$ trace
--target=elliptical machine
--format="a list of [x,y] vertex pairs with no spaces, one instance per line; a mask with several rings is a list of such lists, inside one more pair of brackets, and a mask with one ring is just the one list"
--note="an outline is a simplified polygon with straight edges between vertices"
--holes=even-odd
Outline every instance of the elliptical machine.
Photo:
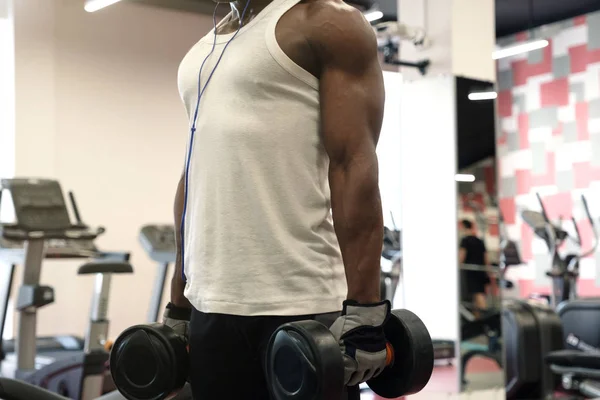
[[[104,232],[103,228],[91,229],[86,226],[71,223],[59,183],[52,180],[28,179],[8,179],[1,181],[1,188],[11,193],[17,222],[13,224],[0,224],[0,235],[8,240],[25,242],[25,260],[23,268],[23,281],[17,296],[16,307],[19,314],[15,357],[5,359],[2,363],[2,374],[49,390],[72,399],[89,400],[99,397],[102,393],[108,355],[104,348],[108,329],[107,309],[111,274],[133,273],[130,263],[119,261],[90,262],[79,268],[78,275],[96,274],[96,280],[90,324],[86,335],[84,351],[63,351],[59,353],[45,353],[43,357],[36,357],[36,337],[37,309],[54,302],[54,289],[40,284],[41,267],[47,241],[51,239],[60,240],[92,240]],[[19,398],[11,396],[6,398]]]
[[[543,212],[526,211],[522,213],[523,219],[534,231],[536,235],[545,241],[552,257],[552,269],[545,274],[552,279],[552,292],[548,304],[527,300],[505,300],[503,312],[504,344],[506,359],[506,399],[539,398],[549,398],[559,388],[561,380],[560,373],[566,373],[562,378],[563,387],[570,389],[575,388],[575,380],[571,380],[574,365],[579,359],[584,359],[584,367],[589,357],[577,357],[562,350],[569,345],[570,332],[589,332],[593,336],[598,337],[598,329],[589,328],[589,323],[600,315],[600,301],[591,298],[584,307],[580,307],[581,300],[576,300],[576,282],[579,275],[579,260],[595,251],[598,241],[598,236],[584,195],[582,201],[585,212],[594,233],[594,243],[591,249],[577,254],[569,254],[563,257],[559,253],[559,246],[569,238],[581,247],[582,241],[574,219],[572,218],[577,238],[571,238],[566,231],[551,222],[547,216],[541,197],[537,195]],[[565,310],[572,311],[567,316]]]
[[550,298],[550,304],[554,309],[560,304],[565,301],[573,300],[577,298],[577,282],[579,275],[579,264],[580,260],[594,253],[598,245],[598,234],[595,228],[595,224],[589,210],[586,198],[582,194],[581,199],[586,216],[592,228],[594,236],[594,242],[591,248],[578,254],[573,253],[562,256],[559,251],[560,246],[568,239],[575,243],[578,247],[582,245],[582,239],[575,218],[571,217],[572,222],[576,233],[576,238],[571,237],[568,233],[559,226],[551,222],[546,212],[543,202],[538,192],[536,195],[541,207],[541,212],[537,212],[529,210],[523,211],[522,216],[523,220],[531,227],[535,234],[545,242],[552,257],[552,264],[551,269],[545,273],[552,281],[552,288]]

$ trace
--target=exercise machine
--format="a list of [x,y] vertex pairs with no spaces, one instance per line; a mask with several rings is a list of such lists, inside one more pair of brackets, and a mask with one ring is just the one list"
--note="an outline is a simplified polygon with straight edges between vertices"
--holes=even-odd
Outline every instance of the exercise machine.
[[581,198],[587,218],[591,226],[594,237],[594,242],[591,248],[586,251],[580,251],[579,254],[573,253],[562,256],[559,251],[560,246],[567,240],[570,240],[578,246],[582,246],[582,239],[576,222],[573,216],[571,219],[576,233],[576,238],[571,237],[562,227],[556,224],[552,223],[548,217],[544,204],[539,194],[536,195],[541,207],[541,212],[527,210],[522,212],[522,218],[529,225],[536,235],[545,242],[552,258],[552,268],[545,273],[552,281],[552,288],[550,298],[550,304],[555,309],[561,302],[576,299],[577,297],[577,289],[576,285],[579,274],[579,261],[583,258],[593,254],[598,245],[598,234],[596,230],[594,221],[590,213],[586,199],[583,194]]
[[[552,289],[549,305],[527,300],[512,300],[504,302],[503,323],[505,340],[504,345],[506,357],[506,399],[535,398],[550,398],[560,387],[569,392],[591,397],[600,396],[600,299],[577,299],[576,287],[580,260],[594,252],[598,243],[598,235],[585,196],[580,197],[594,236],[594,242],[589,250],[581,250],[582,240],[575,220],[572,218],[576,237],[572,237],[560,226],[551,222],[548,217],[541,197],[537,195],[542,212],[526,211],[522,213],[523,219],[546,244],[552,257],[552,269],[546,273],[552,280]],[[567,240],[573,241],[580,251],[562,256],[557,249]]]
[[144,225],[140,232],[139,239],[142,246],[150,258],[158,264],[157,272],[152,291],[151,301],[148,312],[147,322],[151,323],[159,321],[163,294],[170,264],[174,264],[176,259],[176,254],[175,231],[173,225]]
[[[467,385],[466,374],[466,369],[470,361],[477,357],[482,357],[494,361],[501,369],[503,365],[503,359],[501,341],[501,310],[490,306],[487,310],[477,310],[471,302],[471,299],[466,297],[463,290],[461,290],[461,301],[459,307],[461,335],[461,344],[476,338],[485,337],[487,343],[484,348],[472,349],[461,354],[461,376],[463,385]],[[482,271],[495,274],[500,282],[500,270],[496,267],[490,268],[483,266],[467,264],[460,265],[461,275],[461,287],[466,287],[466,277],[464,272],[469,270]]]
[[[1,281],[0,293],[2,293],[0,302],[1,306],[0,313],[0,360],[4,359],[7,355],[15,352],[15,340],[3,340],[8,313],[9,301],[11,297],[16,267],[24,263],[25,253],[24,241],[8,239],[0,236],[0,258],[6,265],[2,266],[2,271],[5,275]],[[93,240],[51,239],[46,241],[44,256],[47,259],[76,260],[93,259],[98,261],[107,260],[127,262],[129,258],[129,253],[121,252],[106,252],[98,250]],[[37,337],[36,342],[36,349],[37,353],[65,351],[80,351],[84,349],[84,337],[77,335],[59,335],[53,336]],[[88,227],[82,220],[73,191],[69,193],[71,210],[76,221],[76,226],[83,228]],[[2,204],[1,190],[0,192],[0,208]]]
[[387,262],[381,265],[380,282],[380,292],[383,300],[388,300],[393,304],[394,298],[401,278],[402,268],[401,231],[396,228],[392,230],[384,226],[384,236],[382,256]]
[[7,240],[24,243],[25,250],[22,283],[17,294],[16,307],[18,314],[18,332],[14,357],[6,357],[1,366],[3,376],[18,379],[73,399],[84,400],[94,399],[102,394],[108,354],[104,348],[108,331],[107,307],[112,274],[133,273],[132,266],[128,262],[109,260],[90,262],[81,266],[78,271],[79,275],[94,274],[96,278],[92,302],[90,323],[85,337],[83,350],[52,352],[37,356],[36,345],[37,309],[54,302],[54,288],[40,284],[41,268],[47,241],[54,240],[91,241],[104,232],[103,228],[92,229],[81,224],[72,225],[60,185],[57,181],[37,179],[8,179],[1,181],[1,189],[11,195],[17,222],[0,224],[0,236]]

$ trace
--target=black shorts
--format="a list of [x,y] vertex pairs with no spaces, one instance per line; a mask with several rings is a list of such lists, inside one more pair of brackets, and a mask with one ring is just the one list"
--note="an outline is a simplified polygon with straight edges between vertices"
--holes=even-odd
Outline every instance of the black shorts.
[[[190,381],[194,400],[216,399],[221,400],[240,400],[244,399],[261,400],[270,399],[264,371],[266,353],[268,342],[273,332],[283,323],[309,319],[315,319],[329,326],[336,320],[340,313],[298,316],[263,316],[251,317],[206,313],[193,310],[190,326],[190,358],[191,362]],[[360,391],[358,387],[348,388],[341,400],[360,400]]]
[[486,272],[480,271],[466,271],[466,279],[467,293],[471,295],[476,294],[486,294],[486,285],[489,284],[489,278]]

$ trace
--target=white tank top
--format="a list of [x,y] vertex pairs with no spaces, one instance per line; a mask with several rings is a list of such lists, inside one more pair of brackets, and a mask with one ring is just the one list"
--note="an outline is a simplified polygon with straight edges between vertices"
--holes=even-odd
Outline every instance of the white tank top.
[[[275,0],[240,30],[229,45],[201,99],[188,175],[187,206],[184,235],[185,294],[195,308],[203,312],[250,316],[257,315],[299,315],[339,311],[347,292],[343,263],[331,216],[328,174],[329,160],[320,138],[319,84],[316,78],[293,62],[280,48],[275,38],[275,27],[279,18],[300,0]],[[178,87],[192,125],[198,92],[198,74],[201,64],[212,48],[214,35],[212,30],[187,53],[179,68]],[[201,80],[204,84],[232,34],[217,35],[215,49],[203,68]]]

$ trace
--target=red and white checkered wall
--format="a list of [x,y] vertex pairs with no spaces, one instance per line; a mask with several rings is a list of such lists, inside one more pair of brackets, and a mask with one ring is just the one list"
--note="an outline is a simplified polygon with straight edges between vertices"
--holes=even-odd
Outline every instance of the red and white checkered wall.
[[[548,291],[549,282],[545,275],[550,262],[544,243],[533,235],[532,230],[521,220],[520,213],[525,209],[539,210],[536,192],[542,196],[551,219],[575,217],[586,249],[591,245],[593,232],[584,215],[580,199],[582,193],[586,195],[600,232],[600,13],[593,13],[537,29],[532,33],[523,33],[501,40],[501,46],[537,38],[547,39],[551,44],[546,48],[498,61],[498,100],[499,126],[497,140],[499,205],[504,216],[509,237],[519,242],[525,265],[513,269],[510,274],[511,278],[519,281],[521,294],[526,295],[532,292]],[[598,252],[581,262],[580,295],[600,295],[600,257]],[[573,232],[573,226],[565,223],[566,230]],[[572,246],[565,246],[564,251],[573,250]]]

